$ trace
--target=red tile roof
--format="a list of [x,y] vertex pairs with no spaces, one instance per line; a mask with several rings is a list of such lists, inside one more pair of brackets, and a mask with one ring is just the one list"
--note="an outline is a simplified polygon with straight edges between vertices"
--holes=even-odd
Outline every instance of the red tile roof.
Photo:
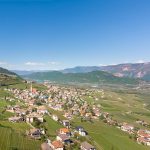
[[56,150],[58,148],[63,148],[63,146],[62,142],[58,141],[53,141],[52,144]]

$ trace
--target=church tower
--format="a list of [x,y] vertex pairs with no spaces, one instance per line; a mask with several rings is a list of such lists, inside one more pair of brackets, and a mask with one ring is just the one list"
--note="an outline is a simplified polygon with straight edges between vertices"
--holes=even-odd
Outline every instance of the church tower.
[[33,89],[32,85],[32,81],[31,83],[30,91],[32,94]]

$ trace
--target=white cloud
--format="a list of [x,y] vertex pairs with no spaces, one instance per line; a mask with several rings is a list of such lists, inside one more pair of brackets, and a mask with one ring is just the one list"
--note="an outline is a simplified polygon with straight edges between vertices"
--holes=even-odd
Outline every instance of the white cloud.
[[101,67],[102,66],[108,66],[105,64],[101,64],[97,65]]
[[25,65],[30,66],[44,66],[46,64],[39,62],[26,62]]
[[107,66],[113,66],[118,64],[113,63],[111,64],[100,64],[98,65],[104,67]]
[[145,61],[143,60],[139,60],[135,63],[145,63]]
[[5,62],[0,62],[0,65],[7,65],[9,63]]
[[62,63],[55,61],[40,62],[36,61],[27,61],[29,62],[25,62],[25,63],[21,65],[20,63],[20,66],[17,68],[24,68],[26,70],[58,70],[62,69]]
[[52,62],[48,62],[48,64],[53,65],[59,65],[61,63],[53,61]]
[[1,67],[11,70],[12,69],[14,69],[18,66],[15,64],[11,64],[7,62],[0,61],[0,67]]

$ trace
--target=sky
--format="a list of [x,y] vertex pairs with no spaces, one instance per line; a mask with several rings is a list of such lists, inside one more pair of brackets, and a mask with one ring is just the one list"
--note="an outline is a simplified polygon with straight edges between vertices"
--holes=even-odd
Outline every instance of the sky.
[[12,70],[57,70],[77,66],[94,66],[114,64],[125,63],[146,62],[150,62],[150,0],[41,0],[43,1],[37,0],[0,0],[0,66]]

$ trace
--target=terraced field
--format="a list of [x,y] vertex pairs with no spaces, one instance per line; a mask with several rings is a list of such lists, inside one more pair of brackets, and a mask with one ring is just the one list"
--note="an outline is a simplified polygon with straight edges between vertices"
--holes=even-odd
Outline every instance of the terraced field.
[[7,121],[0,121],[0,125],[4,127],[9,128],[17,132],[25,133],[25,131],[30,129],[30,126],[26,123],[25,122],[19,123],[13,123],[6,120]]
[[0,150],[36,150],[34,149],[38,150],[40,146],[40,142],[38,141],[28,139],[21,134],[22,133],[17,133],[10,128],[8,128],[0,126],[0,136],[1,134],[0,143]]
[[[82,98],[85,100],[91,105],[95,104],[98,105],[98,104],[100,105],[103,112],[109,112],[112,116],[115,119],[121,122],[126,122],[134,124],[137,119],[139,119],[143,120],[143,119],[149,123],[150,123],[150,117],[149,119],[150,113],[149,107],[150,102],[149,97],[150,99],[150,95],[141,93],[138,91],[122,91],[118,90],[114,91],[109,90],[105,90],[102,92],[97,92],[93,93],[93,97],[86,96]],[[97,98],[97,100],[94,99]]]

